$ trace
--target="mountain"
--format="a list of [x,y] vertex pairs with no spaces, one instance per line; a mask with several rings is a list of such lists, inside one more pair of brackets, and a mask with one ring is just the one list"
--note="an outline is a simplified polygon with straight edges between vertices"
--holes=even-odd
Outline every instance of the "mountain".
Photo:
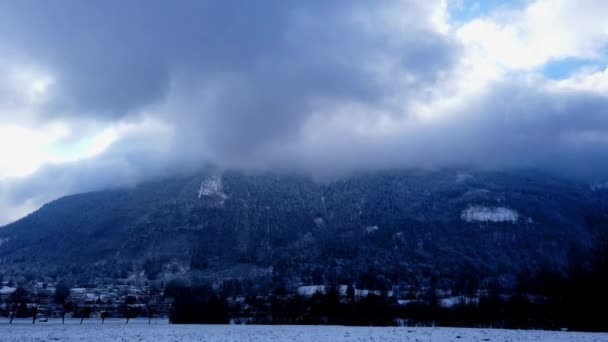
[[32,277],[43,276],[58,278],[70,276],[109,281],[134,279],[163,280],[179,277],[194,277],[214,280],[239,278],[291,287],[312,284],[358,282],[369,289],[389,286],[423,287],[432,281],[448,288],[468,281],[480,286],[493,282],[509,287],[520,274],[548,268],[555,270],[566,269],[572,252],[590,247],[597,230],[608,229],[608,188],[575,183],[532,172],[488,172],[457,170],[428,171],[400,170],[356,174],[331,181],[319,182],[302,175],[208,170],[192,175],[144,183],[132,188],[108,190],[68,196],[47,204],[37,211],[0,229],[0,267],[8,273]]

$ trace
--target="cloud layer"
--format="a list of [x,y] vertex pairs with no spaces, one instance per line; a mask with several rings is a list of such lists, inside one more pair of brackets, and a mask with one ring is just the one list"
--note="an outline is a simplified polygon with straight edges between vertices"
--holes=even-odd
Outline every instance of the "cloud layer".
[[[132,0],[95,3],[16,1],[0,2],[0,72],[0,118],[1,146],[0,170],[0,224],[63,194],[131,184],[179,170],[195,169],[207,161],[224,167],[297,170],[322,176],[383,167],[422,167],[463,166],[504,168],[534,168],[585,179],[604,178],[608,173],[608,83],[605,48],[608,41],[607,8],[602,1],[582,1],[574,12],[568,1],[550,0],[497,8],[464,21],[443,1],[412,0],[350,1],[144,1]],[[580,68],[567,70],[567,79],[549,79],[542,71],[564,59],[582,60]]]

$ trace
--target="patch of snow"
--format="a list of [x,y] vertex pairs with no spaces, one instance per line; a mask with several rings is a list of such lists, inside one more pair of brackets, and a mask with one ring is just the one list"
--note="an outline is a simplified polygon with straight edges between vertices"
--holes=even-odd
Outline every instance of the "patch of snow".
[[249,341],[291,341],[295,342],[314,341],[430,341],[436,342],[455,341],[523,342],[527,341],[544,342],[565,342],[604,341],[608,340],[608,333],[594,333],[562,331],[456,328],[426,327],[359,327],[308,325],[226,325],[168,324],[167,320],[155,320],[148,326],[148,319],[131,319],[127,325],[123,319],[107,318],[102,326],[100,318],[85,319],[85,323],[80,325],[80,319],[66,319],[65,324],[61,324],[61,319],[52,319],[47,323],[33,324],[31,319],[16,319],[12,324],[8,324],[8,318],[0,317],[2,325],[2,338],[6,337],[8,341],[62,341],[66,342],[79,341]]
[[318,292],[324,293],[325,291],[325,286],[323,285],[309,285],[305,286],[302,286],[298,287],[297,292],[299,295],[306,296],[311,296]]
[[[297,292],[300,295],[309,297],[313,295],[318,292],[325,294],[327,289],[324,285],[307,285],[298,287]],[[378,296],[382,295],[382,291],[377,290],[359,289],[355,289],[355,296],[360,297],[364,297],[370,294],[378,295]],[[348,285],[339,285],[337,288],[341,296],[346,296],[348,287]],[[388,297],[393,296],[394,292],[390,290],[385,292]]]
[[456,297],[452,297],[444,298],[440,300],[440,306],[446,308],[450,308],[455,306],[456,305],[461,303],[462,299],[462,298],[458,296]]
[[88,301],[94,301],[96,300],[101,297],[92,293],[86,293],[85,298]]
[[5,295],[9,295],[16,291],[16,288],[13,287],[3,286],[0,289],[0,294]]
[[326,212],[325,197],[323,194],[321,197],[322,206],[324,214]]
[[382,292],[384,291],[377,290],[359,289],[355,289],[355,295],[358,297],[365,297],[370,294],[380,296],[384,294],[389,297],[393,296],[394,292],[391,290]]
[[591,190],[594,191],[604,190],[608,190],[608,181],[604,182],[603,182],[592,184],[590,187]]
[[[83,325],[79,324],[79,319],[66,320],[66,324],[60,324],[60,319],[56,319],[51,323],[31,324],[31,319],[17,319],[11,324],[2,324],[2,339],[10,341],[61,341],[65,342],[80,341],[209,341],[290,341],[294,342],[325,341],[343,342],[348,341],[431,341],[435,342],[462,341],[522,342],[526,341],[545,342],[567,342],[604,341],[608,340],[608,333],[594,333],[559,331],[487,329],[427,327],[366,327],[332,326],[276,325],[175,325],[167,324],[166,320],[158,324],[154,319],[152,325],[147,325],[147,319],[133,319],[126,325],[124,319],[109,318],[102,326],[99,319],[86,319]],[[0,317],[0,323],[7,323],[8,318]]]
[[198,193],[198,198],[215,196],[221,198],[222,201],[228,198],[229,196],[223,192],[223,185],[221,176],[217,175],[214,175],[202,181]]
[[378,230],[379,228],[379,227],[375,225],[373,226],[367,226],[365,229],[367,233],[371,233]]
[[519,215],[517,211],[504,207],[493,207],[475,206],[471,206],[461,212],[461,219],[467,222],[471,222],[475,221],[480,222],[504,222],[515,223],[519,220]]
[[478,298],[474,297],[459,296],[456,296],[452,297],[447,297],[440,300],[440,306],[447,308],[450,308],[460,304],[477,304],[479,300]]

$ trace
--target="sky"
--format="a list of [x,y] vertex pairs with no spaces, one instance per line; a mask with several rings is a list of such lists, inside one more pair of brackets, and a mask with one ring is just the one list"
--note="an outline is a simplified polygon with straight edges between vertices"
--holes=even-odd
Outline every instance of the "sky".
[[356,171],[398,167],[429,168],[460,166],[502,169],[537,169],[586,181],[608,178],[608,2],[603,0],[402,0],[306,0],[201,0],[164,1],[158,0],[54,1],[0,0],[0,225],[12,221],[63,195],[114,187],[129,186],[145,180],[195,170],[208,163],[223,168],[306,172],[320,177]]

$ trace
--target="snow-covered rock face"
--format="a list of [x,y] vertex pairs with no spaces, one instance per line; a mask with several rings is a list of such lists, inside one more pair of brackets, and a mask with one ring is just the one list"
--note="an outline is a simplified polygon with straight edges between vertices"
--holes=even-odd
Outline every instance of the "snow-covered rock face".
[[593,191],[608,190],[608,181],[606,182],[596,183],[590,186],[591,190]]
[[517,211],[504,207],[493,207],[475,206],[471,206],[461,212],[461,219],[467,222],[502,222],[515,223],[519,220],[519,215]]
[[214,175],[202,181],[198,194],[198,198],[215,196],[220,197],[223,201],[229,197],[223,191],[222,178],[218,175]]
[[230,197],[223,191],[222,179],[220,175],[213,175],[203,180],[198,191],[198,198],[203,200],[205,206],[210,207],[223,207],[225,200]]

